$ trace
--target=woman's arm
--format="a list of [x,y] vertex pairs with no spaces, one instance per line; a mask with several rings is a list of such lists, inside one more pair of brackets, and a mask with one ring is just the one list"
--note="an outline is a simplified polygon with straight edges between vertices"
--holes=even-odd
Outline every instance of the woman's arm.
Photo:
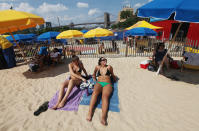
[[73,69],[72,68],[71,64],[69,64],[69,71],[71,75],[77,78],[83,80],[81,81],[85,81],[87,80],[82,77],[74,73]]
[[114,81],[116,81],[116,76],[115,76],[113,71],[113,67],[109,65],[109,68],[111,75],[112,76]]
[[98,68],[98,66],[96,66],[94,70],[94,72],[92,76],[94,80],[95,82],[96,80],[96,75]]

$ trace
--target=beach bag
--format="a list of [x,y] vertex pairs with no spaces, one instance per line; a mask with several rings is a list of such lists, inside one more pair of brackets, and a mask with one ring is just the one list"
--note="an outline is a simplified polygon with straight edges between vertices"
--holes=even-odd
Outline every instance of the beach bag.
[[32,72],[37,72],[38,68],[39,70],[39,65],[37,64],[29,64],[29,70]]
[[146,68],[150,71],[155,72],[156,70],[155,66],[151,64]]

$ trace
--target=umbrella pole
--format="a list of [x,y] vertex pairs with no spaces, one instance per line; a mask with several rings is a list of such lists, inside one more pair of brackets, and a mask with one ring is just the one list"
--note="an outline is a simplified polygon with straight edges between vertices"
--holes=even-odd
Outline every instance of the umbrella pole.
[[19,49],[22,53],[23,59],[27,62],[26,58],[25,60],[25,55],[23,51],[15,39],[11,31],[10,33],[14,41]]
[[168,51],[167,52],[163,58],[163,59],[160,65],[156,74],[157,75],[158,75],[162,67],[167,56],[170,51],[170,49],[172,45],[173,41],[174,42],[177,35],[179,31],[181,26],[182,26],[182,22],[180,22],[180,24],[177,29],[175,34],[171,41],[171,43],[169,43]]

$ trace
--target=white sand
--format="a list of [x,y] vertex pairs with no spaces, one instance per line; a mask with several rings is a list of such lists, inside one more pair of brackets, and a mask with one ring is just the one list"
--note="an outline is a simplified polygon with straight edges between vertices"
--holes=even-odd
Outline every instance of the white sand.
[[[88,106],[80,106],[78,112],[66,111],[59,111],[49,110],[42,113],[37,117],[33,115],[33,112],[43,103],[50,100],[55,93],[60,87],[61,84],[69,74],[66,64],[35,74],[31,74],[27,72],[28,66],[19,66],[15,68],[6,70],[0,70],[0,131],[68,131],[84,131],[105,130],[118,131],[122,130],[137,131],[199,131],[199,72],[183,72],[185,73],[176,72],[176,75],[180,77],[183,81],[173,81],[162,76],[156,76],[155,73],[144,70],[139,68],[139,63],[147,58],[130,58],[116,58],[108,59],[108,63],[113,66],[115,74],[120,78],[118,90],[119,88],[120,113],[110,112],[108,114],[108,126],[106,127],[100,124],[101,109],[96,109],[93,119],[90,123],[85,120],[88,110]],[[96,64],[98,59],[94,58],[81,59],[82,60],[88,72],[92,73]]]

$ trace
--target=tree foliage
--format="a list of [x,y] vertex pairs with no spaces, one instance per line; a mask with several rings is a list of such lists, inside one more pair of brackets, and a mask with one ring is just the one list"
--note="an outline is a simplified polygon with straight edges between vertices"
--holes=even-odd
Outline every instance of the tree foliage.
[[122,11],[120,15],[120,19],[125,19],[129,18],[133,16],[133,12],[131,11]]
[[112,25],[111,29],[112,28],[113,29],[124,29],[133,25],[139,21],[143,20],[148,21],[150,20],[147,18],[143,18],[137,17],[137,12],[136,14],[131,16],[132,17],[125,18],[127,19],[123,22],[119,22],[116,24]]

